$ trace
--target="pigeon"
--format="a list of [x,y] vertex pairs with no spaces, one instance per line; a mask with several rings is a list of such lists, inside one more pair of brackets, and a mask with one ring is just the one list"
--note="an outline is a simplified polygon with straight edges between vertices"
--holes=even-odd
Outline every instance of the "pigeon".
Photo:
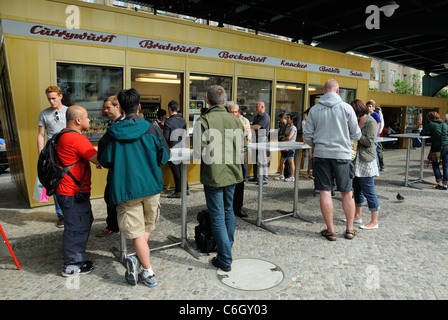
[[398,192],[396,197],[399,202],[403,202],[404,201],[404,197],[399,193]]

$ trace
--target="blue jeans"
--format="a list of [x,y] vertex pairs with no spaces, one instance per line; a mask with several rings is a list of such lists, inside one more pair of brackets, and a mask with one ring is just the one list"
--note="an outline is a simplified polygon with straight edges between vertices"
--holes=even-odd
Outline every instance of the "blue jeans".
[[[448,148],[443,148],[442,146],[440,153],[440,160],[438,157],[436,152],[434,156],[434,160],[432,163],[433,170],[435,177],[437,181],[438,182],[442,180],[443,180],[444,185],[448,183]],[[443,171],[443,178],[442,176],[439,165],[440,165],[440,161],[442,163]]]
[[379,201],[375,191],[374,182],[374,177],[355,177],[353,180],[353,188],[354,194],[355,204],[358,208],[364,204],[364,199],[368,200],[367,201],[368,207],[370,211],[379,211],[380,207]]
[[213,236],[215,237],[218,253],[217,258],[220,263],[225,266],[230,266],[232,263],[232,255],[231,250],[234,242],[235,224],[235,220],[233,206],[233,200],[235,188],[235,185],[231,185],[223,187],[210,187],[204,185],[204,190],[207,206],[210,216]]
[[53,196],[55,207],[56,213],[58,217],[63,217],[63,213],[61,208],[58,202],[55,193]]

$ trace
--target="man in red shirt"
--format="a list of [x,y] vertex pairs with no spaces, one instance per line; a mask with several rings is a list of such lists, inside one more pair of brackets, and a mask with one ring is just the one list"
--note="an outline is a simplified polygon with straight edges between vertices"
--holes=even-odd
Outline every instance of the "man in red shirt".
[[72,129],[76,131],[64,133],[59,139],[57,147],[57,153],[61,162],[66,166],[70,165],[79,161],[64,177],[61,181],[56,191],[57,200],[61,207],[64,215],[65,228],[63,235],[63,252],[64,262],[62,276],[68,276],[84,273],[88,273],[93,270],[93,262],[85,260],[86,247],[93,219],[90,200],[91,180],[91,173],[90,162],[94,163],[98,169],[101,167],[97,159],[97,151],[87,138],[81,132],[89,129],[90,123],[87,110],[80,106],[72,106],[67,109],[66,117],[68,129]]

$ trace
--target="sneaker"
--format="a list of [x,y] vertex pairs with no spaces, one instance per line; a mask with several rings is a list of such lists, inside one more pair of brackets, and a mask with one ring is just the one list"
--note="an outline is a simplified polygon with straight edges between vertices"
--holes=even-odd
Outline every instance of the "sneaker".
[[125,278],[127,282],[135,286],[138,282],[138,274],[140,267],[140,262],[136,256],[130,256],[126,258],[126,267]]
[[145,276],[143,271],[139,274],[139,278],[141,282],[143,282],[144,285],[151,288],[157,286],[157,282],[155,278],[155,274],[154,274],[151,276]]
[[73,276],[77,274],[87,274],[94,270],[94,267],[95,263],[91,261],[86,261],[81,265],[83,266],[79,267],[75,265],[70,265],[66,267],[64,267],[62,272],[62,276],[67,277]]
[[282,174],[277,177],[273,179],[277,181],[283,180],[281,181],[285,180],[284,174],[283,176]]
[[292,176],[289,177],[285,179],[284,180],[284,181],[289,182],[294,182],[295,180],[296,179]]
[[64,227],[64,223],[62,215],[61,217],[58,217],[58,221],[57,221],[56,225],[58,228],[62,228]]

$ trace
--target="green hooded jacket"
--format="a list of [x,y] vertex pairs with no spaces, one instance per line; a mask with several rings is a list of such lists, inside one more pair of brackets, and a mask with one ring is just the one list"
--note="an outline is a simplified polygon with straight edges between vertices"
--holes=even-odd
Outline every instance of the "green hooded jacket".
[[160,129],[157,125],[153,125],[135,115],[130,115],[124,120],[112,126],[108,127],[107,131],[98,144],[98,160],[103,167],[113,170],[108,185],[110,194],[109,198],[113,206],[123,202],[130,200],[153,195],[160,193],[163,189],[163,184],[162,171],[160,167],[168,161],[170,156],[169,149]]

